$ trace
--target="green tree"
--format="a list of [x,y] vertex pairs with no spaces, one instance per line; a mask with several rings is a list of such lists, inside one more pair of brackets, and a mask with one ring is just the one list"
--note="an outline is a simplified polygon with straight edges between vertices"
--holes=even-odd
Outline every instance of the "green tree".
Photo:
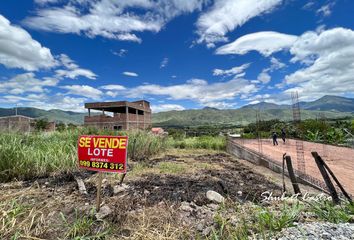
[[62,122],[60,122],[56,124],[56,130],[60,132],[64,131],[66,129],[66,125]]
[[47,119],[43,118],[44,119],[37,119],[35,123],[35,129],[38,131],[42,131],[46,129],[48,127],[49,123]]

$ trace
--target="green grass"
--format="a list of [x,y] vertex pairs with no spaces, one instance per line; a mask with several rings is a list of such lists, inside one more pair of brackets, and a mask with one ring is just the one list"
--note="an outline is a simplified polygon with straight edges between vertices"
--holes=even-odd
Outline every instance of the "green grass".
[[158,168],[160,172],[160,173],[171,174],[180,174],[186,171],[187,170],[185,165],[174,163],[164,162],[162,162],[158,164]]
[[181,139],[182,140],[178,139],[169,138],[168,141],[169,146],[176,148],[185,149],[204,149],[221,150],[225,150],[226,148],[226,138],[222,136],[215,136],[217,137],[209,136],[202,136],[200,137],[193,137]]
[[311,204],[309,210],[315,214],[319,219],[330,222],[335,223],[343,223],[347,222],[354,221],[353,217],[352,217],[354,213],[354,208],[353,204],[347,203],[345,203],[341,205],[336,205],[329,201],[325,201],[321,202],[316,202],[315,204]]
[[109,227],[105,226],[98,227],[95,225],[105,225],[104,223],[102,224],[97,220],[96,221],[93,212],[89,215],[80,215],[76,209],[75,211],[74,219],[70,222],[68,219],[63,213],[60,213],[64,227],[66,228],[65,239],[73,239],[77,240],[90,239],[103,239],[110,231]]
[[69,131],[48,133],[27,134],[15,133],[2,133],[0,136],[0,181],[9,181],[13,179],[27,179],[40,176],[45,176],[53,172],[73,171],[77,169],[77,142],[79,135],[87,134],[94,135],[125,135],[129,136],[128,157],[137,160],[146,159],[162,151],[166,148],[166,141],[162,138],[147,132],[142,131],[116,132],[100,131],[92,129],[82,129]]

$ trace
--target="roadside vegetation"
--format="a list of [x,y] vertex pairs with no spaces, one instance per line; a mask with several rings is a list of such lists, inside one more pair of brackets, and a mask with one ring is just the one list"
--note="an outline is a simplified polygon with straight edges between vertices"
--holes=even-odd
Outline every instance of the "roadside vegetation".
[[340,145],[353,146],[354,140],[354,120],[348,119],[338,120],[316,119],[310,119],[302,121],[297,125],[292,122],[283,122],[278,120],[264,121],[259,122],[258,124],[254,123],[248,125],[244,127],[242,137],[245,138],[257,138],[259,134],[263,138],[270,138],[273,131],[277,132],[280,135],[281,128],[285,130],[288,138],[295,138],[313,142],[323,143],[336,145]]
[[153,156],[163,152],[168,148],[206,149],[225,150],[225,141],[224,137],[213,137],[209,136],[197,137],[176,137],[157,136],[145,131],[134,131],[120,132],[100,130],[89,128],[78,129],[76,128],[70,128],[62,131],[50,132],[38,132],[29,134],[19,133],[2,133],[0,136],[0,182],[9,181],[14,179],[21,180],[47,176],[55,172],[65,172],[77,170],[77,144],[78,136],[83,134],[92,135],[118,135],[129,136],[128,158],[139,161],[147,160]]

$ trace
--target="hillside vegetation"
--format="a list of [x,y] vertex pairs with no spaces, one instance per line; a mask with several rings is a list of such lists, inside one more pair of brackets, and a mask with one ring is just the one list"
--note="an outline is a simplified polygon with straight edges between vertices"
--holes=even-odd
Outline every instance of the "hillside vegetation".
[[[255,122],[257,110],[255,109],[245,108],[233,110],[222,110],[206,108],[207,109],[163,112],[154,114],[153,123],[156,126],[161,126],[180,127],[184,126],[213,125],[225,125],[229,124],[236,125],[246,125]],[[330,119],[350,117],[354,115],[352,113],[340,112],[324,111],[302,110],[301,115],[302,119],[313,119],[320,118],[323,116]],[[265,121],[275,119],[282,121],[288,121],[293,119],[292,110],[288,109],[267,109],[265,110],[261,110],[261,118]]]
[[[238,109],[229,109],[223,110],[207,107],[202,109],[179,111],[172,111],[156,113],[152,115],[152,121],[155,126],[161,126],[176,127],[185,126],[216,125],[246,125],[255,121],[256,112],[260,109],[262,120],[278,119],[282,121],[287,121],[292,119],[292,114],[291,105],[279,105],[272,103],[267,103],[263,102],[258,104],[248,105]],[[302,117],[304,119],[328,118],[331,119],[348,117],[353,117],[354,111],[354,99],[347,98],[336,96],[325,96],[313,102],[300,102]],[[55,109],[51,110],[45,110],[34,108],[28,108],[22,107],[17,109],[18,114],[34,118],[44,118],[51,121],[76,124],[77,125],[83,124],[84,117],[88,113],[84,112],[82,113]],[[10,109],[0,108],[0,116],[7,116],[16,114],[13,108]]]

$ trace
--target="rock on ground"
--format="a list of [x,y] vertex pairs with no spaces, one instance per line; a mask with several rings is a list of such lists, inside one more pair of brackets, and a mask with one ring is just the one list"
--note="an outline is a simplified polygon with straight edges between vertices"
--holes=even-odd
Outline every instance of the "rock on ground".
[[276,239],[283,240],[294,240],[301,239],[316,240],[320,239],[325,240],[345,240],[354,239],[354,224],[344,223],[339,224],[327,223],[319,223],[313,222],[315,223],[300,223],[298,226],[284,229],[277,235]]
[[215,202],[220,203],[224,202],[225,198],[223,196],[216,192],[211,190],[209,190],[208,192],[207,190],[206,196],[209,200]]
[[112,214],[112,210],[107,206],[106,205],[102,207],[101,207],[99,211],[100,212],[98,212],[95,214],[96,218],[100,220],[105,218]]

